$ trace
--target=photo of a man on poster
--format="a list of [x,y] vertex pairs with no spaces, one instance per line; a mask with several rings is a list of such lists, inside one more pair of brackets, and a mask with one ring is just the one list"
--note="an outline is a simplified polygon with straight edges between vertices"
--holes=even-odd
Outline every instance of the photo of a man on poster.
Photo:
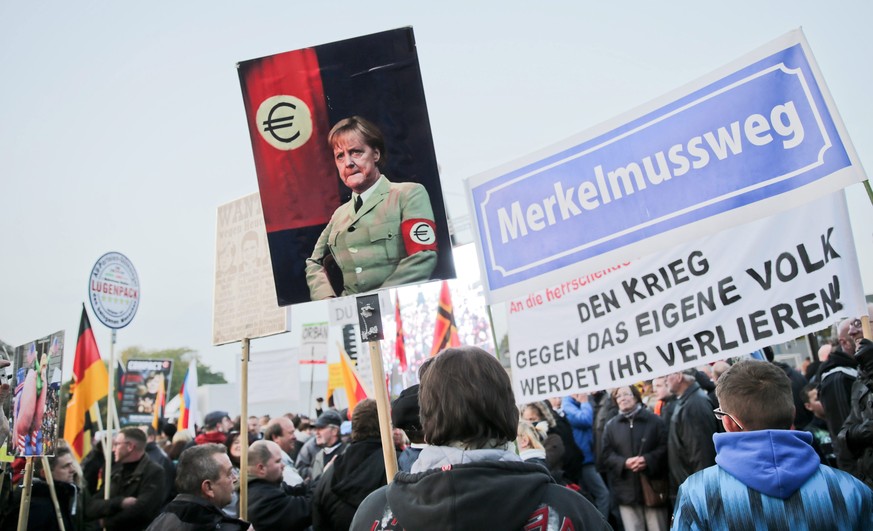
[[384,136],[376,125],[359,115],[340,120],[331,130],[328,137],[339,176],[352,193],[351,199],[338,208],[321,234],[307,263],[306,276],[312,301],[372,291],[380,288],[427,281],[437,264],[436,226],[429,196],[425,188],[417,183],[393,183],[380,172],[387,158]]
[[448,223],[412,28],[402,28],[240,62],[238,67],[255,163],[278,306],[370,292],[379,289],[455,277]]

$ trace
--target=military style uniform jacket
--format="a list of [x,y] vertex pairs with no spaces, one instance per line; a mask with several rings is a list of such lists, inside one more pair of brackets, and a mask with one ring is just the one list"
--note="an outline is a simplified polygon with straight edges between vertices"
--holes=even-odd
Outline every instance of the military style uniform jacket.
[[[394,286],[429,280],[437,262],[436,239],[433,210],[426,189],[418,183],[392,183],[382,174],[374,190],[356,213],[352,200],[340,206],[335,212],[319,238],[307,263],[306,274],[312,300],[319,300],[336,296],[367,292],[383,287]],[[328,254],[332,256],[343,276],[343,291],[337,295],[332,288],[323,261]]]

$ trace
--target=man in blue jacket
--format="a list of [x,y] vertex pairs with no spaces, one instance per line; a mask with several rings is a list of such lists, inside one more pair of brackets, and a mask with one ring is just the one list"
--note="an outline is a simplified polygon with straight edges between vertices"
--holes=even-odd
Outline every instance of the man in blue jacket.
[[575,442],[582,452],[583,456],[583,463],[581,475],[577,482],[590,496],[595,506],[604,518],[608,518],[610,506],[609,492],[603,480],[597,471],[595,466],[596,458],[594,451],[594,411],[587,394],[581,393],[565,397],[562,402],[562,409],[566,418],[572,427]]
[[831,529],[850,530],[873,529],[873,492],[861,482],[846,473],[821,464],[811,444],[812,436],[809,432],[790,430],[794,417],[794,404],[790,381],[782,370],[771,364],[758,361],[745,361],[736,364],[719,378],[716,391],[721,407],[713,412],[721,421],[727,433],[718,433],[713,436],[717,453],[716,464],[692,475],[681,485],[674,513],[673,529]]

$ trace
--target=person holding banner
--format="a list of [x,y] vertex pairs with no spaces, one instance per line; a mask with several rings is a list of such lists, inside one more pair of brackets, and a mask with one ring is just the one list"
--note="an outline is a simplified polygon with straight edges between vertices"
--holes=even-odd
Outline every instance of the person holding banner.
[[437,264],[436,226],[429,196],[423,185],[416,183],[391,183],[380,171],[387,158],[383,135],[376,125],[361,117],[353,116],[337,122],[328,135],[328,141],[333,150],[335,163],[341,180],[353,192],[351,199],[336,210],[321,234],[306,265],[306,275],[312,301],[372,291],[384,287],[427,281]]
[[[66,531],[77,531],[86,529],[84,517],[84,491],[81,486],[81,471],[69,446],[62,438],[54,449],[55,455],[47,458],[50,470],[43,469],[43,460],[34,460],[35,470],[31,493],[30,507],[27,523],[27,530],[52,531],[60,529],[46,475],[51,474],[62,520]],[[9,531],[17,529],[21,498],[24,488],[14,488],[12,494],[12,502],[8,510],[4,510],[6,516],[0,528],[4,531]]]
[[350,529],[354,531],[476,529],[514,530],[544,528],[586,530],[611,529],[600,513],[580,494],[557,484],[543,466],[523,462],[513,450],[519,418],[511,383],[506,371],[495,357],[477,347],[463,346],[444,350],[434,358],[421,380],[419,394],[421,423],[429,446],[424,448],[410,473],[398,472],[392,483],[371,493],[358,508]]

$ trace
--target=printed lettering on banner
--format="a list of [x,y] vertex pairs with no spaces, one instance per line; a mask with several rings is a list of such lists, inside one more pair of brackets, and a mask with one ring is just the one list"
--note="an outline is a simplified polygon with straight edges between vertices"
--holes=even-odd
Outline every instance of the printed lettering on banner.
[[576,272],[599,270],[733,226],[781,212],[863,180],[865,176],[801,30],[796,30],[706,77],[615,120],[535,154],[467,181],[488,302],[507,301],[552,284]]
[[838,319],[867,313],[844,194],[836,193],[818,201],[658,253],[589,274],[570,277],[554,285],[509,302],[508,328],[514,390],[519,403],[624,385],[730,357],[738,356],[827,327]]

